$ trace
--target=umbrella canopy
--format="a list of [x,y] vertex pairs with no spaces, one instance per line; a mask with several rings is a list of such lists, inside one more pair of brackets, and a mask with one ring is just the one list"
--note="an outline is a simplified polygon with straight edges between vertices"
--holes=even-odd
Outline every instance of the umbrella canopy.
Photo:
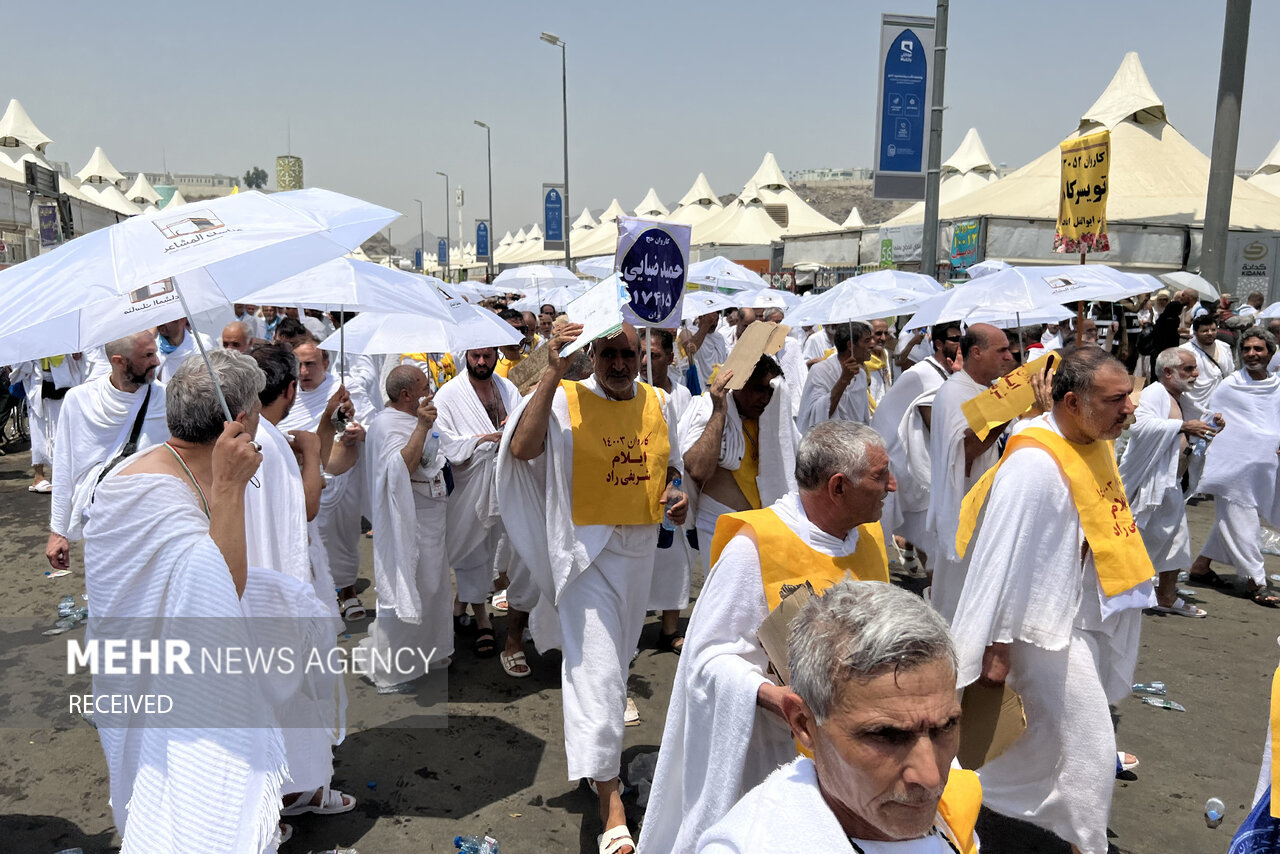
[[689,264],[686,281],[692,284],[710,286],[715,288],[728,290],[761,289],[768,287],[768,283],[758,274],[746,267],[721,256],[716,256],[710,259]]
[[494,280],[493,285],[503,287],[509,291],[529,294],[559,286],[577,285],[580,281],[577,276],[567,268],[562,266],[536,264],[502,271]]
[[1003,329],[1036,325],[1057,323],[1068,318],[1075,316],[1076,312],[1068,307],[1060,306],[1034,310],[1024,313],[1006,316],[995,313],[976,312],[967,319],[967,324],[982,323],[987,323]]
[[[364,312],[344,325],[347,351],[362,354],[384,354],[422,352],[449,352],[458,353],[477,348],[518,344],[523,338],[511,326],[491,312],[460,302],[453,320],[445,321],[416,314]],[[324,349],[337,351],[340,346],[333,335],[319,345]]]
[[0,324],[0,350],[9,361],[83,350],[179,317],[217,308],[220,302],[234,303],[255,290],[347,253],[400,215],[393,211],[325,190],[305,190],[268,195],[248,192],[137,216],[71,240],[53,251],[0,272],[0,289],[9,300]]
[[927,296],[943,292],[943,286],[933,278],[922,274],[897,270],[878,270],[850,278],[838,283],[835,287],[847,286],[887,293],[913,293]]
[[539,293],[531,293],[524,297],[509,304],[509,308],[517,310],[538,312],[543,304],[550,304],[562,311],[571,301],[584,293],[589,287],[584,283],[579,283],[571,286],[560,286],[544,289]]
[[1196,291],[1202,300],[1217,300],[1220,296],[1219,290],[1210,282],[1197,274],[1186,271],[1175,271],[1158,277],[1161,281],[1178,289],[1190,288]]
[[730,296],[710,291],[687,292],[683,298],[682,315],[683,319],[695,319],[704,315],[717,313],[723,310],[735,307],[735,302]]
[[361,311],[405,312],[429,315],[448,321],[451,317],[447,307],[433,286],[446,284],[435,278],[410,273],[370,262],[341,257],[317,266],[244,297],[241,301],[255,305],[295,305],[327,311]]
[[606,278],[614,272],[615,257],[611,255],[605,255],[585,259],[578,262],[576,266],[579,274],[592,277],[599,280]]
[[988,259],[972,265],[966,269],[970,279],[975,279],[1001,270],[1008,269],[1011,265],[1004,261],[999,259]]
[[801,298],[787,291],[770,288],[759,290],[742,290],[732,296],[733,305],[743,308],[763,309],[778,308],[785,311],[800,304]]
[[1115,301],[1149,290],[1147,282],[1101,264],[1048,267],[1012,267],[957,286],[920,303],[909,325],[914,328],[957,320],[965,320],[980,311],[1002,317],[1058,306],[1064,303],[1085,300]]
[[[888,292],[837,286],[816,297],[804,300],[784,316],[784,322],[792,328],[885,318],[907,313],[923,296],[906,292]],[[846,285],[854,280],[846,280]]]

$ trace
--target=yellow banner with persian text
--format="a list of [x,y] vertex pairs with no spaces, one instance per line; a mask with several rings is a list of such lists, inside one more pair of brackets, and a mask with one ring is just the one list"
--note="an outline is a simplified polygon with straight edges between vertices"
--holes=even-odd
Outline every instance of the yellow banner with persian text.
[[962,411],[970,427],[980,440],[985,440],[991,430],[1027,413],[1035,403],[1035,395],[1030,380],[1033,374],[1041,372],[1048,374],[1060,358],[1055,351],[1051,352],[1032,361],[999,378],[991,387],[962,404]]
[[1061,185],[1058,221],[1054,239],[1054,251],[1064,253],[1106,252],[1110,250],[1106,217],[1110,156],[1110,131],[1096,133],[1060,143],[1061,167]]

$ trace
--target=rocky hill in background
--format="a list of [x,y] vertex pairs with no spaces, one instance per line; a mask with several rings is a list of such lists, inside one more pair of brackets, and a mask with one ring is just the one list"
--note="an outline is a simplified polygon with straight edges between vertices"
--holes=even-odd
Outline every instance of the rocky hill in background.
[[[837,225],[842,224],[853,207],[857,207],[864,223],[868,225],[876,225],[910,207],[911,202],[880,200],[872,198],[872,189],[870,181],[825,181],[813,183],[792,183],[793,190],[805,201]],[[738,197],[736,193],[720,196],[721,201],[727,205]]]

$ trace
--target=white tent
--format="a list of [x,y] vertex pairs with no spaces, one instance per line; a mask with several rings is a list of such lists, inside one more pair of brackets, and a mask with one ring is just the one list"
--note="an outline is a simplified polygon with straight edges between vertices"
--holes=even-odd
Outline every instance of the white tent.
[[[1108,128],[1111,133],[1111,166],[1109,174],[1107,221],[1182,224],[1203,223],[1210,161],[1169,124],[1163,103],[1149,83],[1137,54],[1128,52],[1109,85],[1067,138],[1076,138]],[[989,216],[1056,221],[1060,191],[1060,153],[1056,144],[1042,156],[1001,179],[940,207],[939,218],[947,221]],[[1256,185],[1235,179],[1230,222],[1231,228],[1280,230],[1280,200]]]
[[513,237],[509,231],[496,249],[494,261],[500,263],[507,263],[512,258],[524,251],[528,233],[521,227]]
[[635,209],[635,216],[652,219],[665,219],[671,212],[666,208],[658,197],[655,190],[651,187],[642,201]]
[[174,192],[168,203],[162,206],[162,209],[166,209],[172,207],[178,207],[187,203],[185,198],[179,190],[175,188]]
[[666,218],[670,221],[694,226],[700,224],[723,209],[723,205],[710,186],[705,174],[700,172],[689,190],[679,201],[675,210]]
[[4,114],[0,119],[0,146],[12,147],[18,144],[24,145],[35,151],[43,154],[44,150],[52,140],[40,131],[31,119],[19,101],[15,98],[10,101]]
[[748,182],[748,186],[754,186],[759,194],[765,209],[786,234],[803,234],[838,230],[838,225],[814,209],[796,194],[784,177],[773,154],[767,151],[761,164]]
[[[758,188],[750,181],[740,195],[720,212],[694,227],[691,241],[693,245],[719,244],[724,245],[763,245],[779,239],[784,232],[783,228],[768,211]],[[837,227],[831,223],[832,230]]]
[[124,195],[130,201],[141,206],[148,204],[154,205],[160,201],[162,197],[152,186],[143,173],[139,172],[136,176],[129,189],[125,191]]
[[601,215],[598,224],[582,241],[570,244],[573,257],[582,258],[607,254],[612,255],[616,250],[618,232],[616,225],[618,217],[628,215],[615,198]]
[[840,227],[845,229],[864,228],[865,224],[858,211],[856,206],[850,210],[850,212]]
[[139,207],[127,199],[115,182],[123,181],[126,177],[116,169],[100,146],[95,149],[88,162],[75,176],[80,183],[80,190],[97,204],[110,210],[127,215],[134,215],[140,212]]
[[[939,188],[939,205],[947,204],[998,180],[997,170],[988,155],[976,129],[970,127],[958,148],[941,166]],[[918,202],[886,222],[896,224],[903,222],[923,221],[924,203]]]
[[1272,150],[1263,163],[1245,182],[1251,185],[1265,190],[1280,197],[1280,141]]
[[116,169],[100,146],[97,146],[87,163],[75,176],[81,182],[93,182],[98,183],[123,181],[126,177]]
[[583,211],[571,225],[571,234],[581,231],[584,233],[596,227],[598,224],[588,209],[584,207]]
[[542,260],[546,251],[543,246],[544,235],[539,225],[535,223],[526,233],[522,245],[518,238],[511,254],[503,260],[503,263],[523,264]]

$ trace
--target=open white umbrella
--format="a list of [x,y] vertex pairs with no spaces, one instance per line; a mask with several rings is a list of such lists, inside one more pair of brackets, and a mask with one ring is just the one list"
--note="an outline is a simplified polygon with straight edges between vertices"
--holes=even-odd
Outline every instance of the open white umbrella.
[[82,350],[166,321],[216,308],[219,300],[232,304],[255,290],[346,253],[399,216],[396,212],[326,190],[305,190],[267,195],[249,192],[139,215],[75,239],[48,253],[0,272],[0,292],[7,296],[6,312],[0,319],[0,351],[24,359]]
[[1011,266],[1005,261],[998,259],[988,259],[983,261],[976,263],[967,268],[967,273],[970,279],[976,279],[992,273],[1007,269]]
[[723,310],[735,307],[735,302],[731,296],[711,291],[686,292],[683,298],[682,317],[687,320],[692,320],[707,314],[717,313]]
[[923,296],[917,294],[887,293],[863,289],[835,287],[815,297],[804,300],[785,315],[784,322],[793,328],[808,326],[833,324],[884,318],[909,313]]
[[555,287],[580,284],[578,277],[565,266],[535,264],[506,270],[495,277],[493,285],[502,287],[511,292],[518,292],[526,295],[537,294]]
[[[460,353],[470,349],[515,345],[522,340],[521,335],[490,311],[462,303],[461,310],[449,322],[417,314],[365,312],[346,323],[346,347],[351,352],[363,354],[384,354],[414,352],[445,352]],[[339,349],[331,336],[319,346],[330,351]]]
[[1220,296],[1219,290],[1210,282],[1199,275],[1188,271],[1177,271],[1163,274],[1158,277],[1161,281],[1172,286],[1178,290],[1189,288],[1194,289],[1199,295],[1201,300],[1217,300]]
[[550,304],[562,312],[570,302],[587,291],[589,286],[584,281],[571,286],[559,286],[544,290],[540,293],[532,293],[520,299],[510,303],[508,307],[516,310],[538,312],[543,304]]
[[615,256],[611,255],[604,255],[590,258],[577,262],[576,267],[579,274],[600,280],[607,278],[614,272]]
[[765,309],[778,308],[785,311],[799,305],[801,301],[799,297],[787,291],[771,288],[758,290],[749,290],[745,289],[734,294],[731,298],[735,306],[742,308]]
[[729,291],[737,291],[745,289],[762,289],[768,287],[768,283],[758,274],[746,267],[721,256],[717,256],[690,264],[686,276],[686,281],[691,284]]
[[1258,313],[1257,317],[1261,319],[1280,318],[1280,302],[1275,302],[1268,306]]
[[897,295],[906,293],[926,296],[944,292],[944,287],[932,277],[918,273],[885,269],[863,274],[846,279],[836,284],[831,290],[839,288],[868,290]]

